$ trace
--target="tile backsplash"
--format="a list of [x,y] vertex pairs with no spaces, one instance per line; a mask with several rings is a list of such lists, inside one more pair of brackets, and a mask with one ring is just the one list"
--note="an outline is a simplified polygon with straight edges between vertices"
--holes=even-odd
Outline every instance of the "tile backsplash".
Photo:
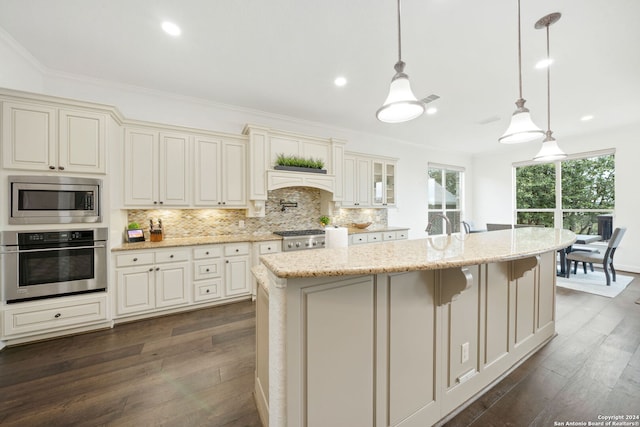
[[[265,210],[265,218],[247,218],[245,209],[154,209],[150,210],[140,209],[128,210],[128,222],[138,222],[146,232],[149,228],[149,220],[153,219],[156,224],[158,219],[162,220],[164,231],[164,238],[195,237],[199,236],[242,233],[257,234],[283,230],[296,230],[320,228],[319,219],[321,215],[321,190],[305,187],[290,187],[269,192]],[[331,224],[348,225],[354,222],[371,222],[378,226],[387,226],[387,209],[337,209],[331,219]],[[297,207],[283,207],[282,203],[289,204],[297,204]],[[243,220],[244,227],[239,226]]]

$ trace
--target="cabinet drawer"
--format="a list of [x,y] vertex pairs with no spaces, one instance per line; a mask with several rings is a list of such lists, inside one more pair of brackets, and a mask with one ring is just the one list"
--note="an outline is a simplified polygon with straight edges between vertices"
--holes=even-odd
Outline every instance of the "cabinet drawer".
[[395,240],[396,238],[396,232],[393,231],[383,232],[383,240],[386,241]]
[[194,280],[199,280],[211,278],[216,277],[220,277],[222,274],[222,259],[215,260],[203,260],[194,262]]
[[200,301],[221,298],[222,280],[220,279],[216,279],[198,283],[194,286],[194,301]]
[[367,241],[368,243],[379,242],[383,241],[383,234],[381,233],[369,233],[365,236],[367,236]]
[[189,260],[189,251],[184,249],[179,250],[163,251],[157,251],[155,254],[155,262],[158,263],[172,262],[185,261]]
[[281,248],[282,242],[280,241],[275,241],[273,242],[261,243],[259,247],[259,253],[260,255],[265,254],[281,252]]
[[365,234],[356,234],[351,236],[351,244],[360,244],[367,243],[367,235]]
[[116,256],[116,267],[123,267],[150,264],[154,263],[154,256],[153,252],[145,252],[143,253],[129,253]]
[[224,246],[224,252],[225,256],[248,255],[250,250],[248,243],[240,243],[236,244],[229,244]]
[[396,239],[398,240],[403,239],[407,239],[408,237],[408,232],[405,230],[401,231],[397,231],[396,234]]
[[222,245],[215,245],[217,246],[212,246],[200,247],[193,250],[194,258],[195,259],[217,258],[222,256],[223,252],[223,248]]
[[50,303],[31,303],[26,307],[9,308],[4,311],[4,336],[33,333],[39,333],[52,330],[63,329],[76,326],[83,326],[89,323],[107,320],[106,307],[106,296],[97,297]]

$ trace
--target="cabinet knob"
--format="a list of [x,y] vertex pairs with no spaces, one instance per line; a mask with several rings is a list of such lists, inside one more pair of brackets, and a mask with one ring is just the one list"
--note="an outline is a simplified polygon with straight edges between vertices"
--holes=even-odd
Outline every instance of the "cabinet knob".
[[153,270],[153,268],[149,268],[149,272],[152,272]]
[[154,200],[153,204],[157,204],[159,202],[155,201]]
[[137,262],[138,260],[138,259],[136,256],[134,259],[133,257],[133,262]]
[[216,204],[220,205],[223,203],[219,202]]
[[270,251],[271,251],[271,247],[268,247],[267,250]]
[[239,253],[239,249],[235,249],[236,254],[238,251]]
[[210,289],[206,289],[206,293],[210,293]]
[[204,271],[209,272],[210,272],[210,269],[208,268]]
[[59,166],[58,169],[61,170],[61,171],[65,169],[64,166]]
[[158,202],[161,204],[163,204],[163,201]]
[[53,316],[56,318],[60,318],[61,317],[61,313],[57,313]]
[[156,266],[155,271],[159,271],[160,269],[161,268],[157,267]]
[[172,254],[171,253],[170,258],[174,258],[174,255]]
[[227,204],[225,203],[227,202],[222,202],[223,205]]
[[229,262],[229,260],[226,260],[227,265]]
[[204,253],[207,255],[211,254],[207,251],[207,252]]
[[55,166],[51,165],[49,167],[50,170],[55,170]]

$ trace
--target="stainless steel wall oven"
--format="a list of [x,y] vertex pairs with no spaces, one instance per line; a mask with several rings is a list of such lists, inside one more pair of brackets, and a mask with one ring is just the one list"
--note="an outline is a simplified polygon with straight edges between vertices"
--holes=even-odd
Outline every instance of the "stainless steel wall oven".
[[8,303],[80,293],[107,290],[107,228],[97,228],[87,229],[53,231],[3,231],[0,235],[0,261],[2,293],[2,299]]

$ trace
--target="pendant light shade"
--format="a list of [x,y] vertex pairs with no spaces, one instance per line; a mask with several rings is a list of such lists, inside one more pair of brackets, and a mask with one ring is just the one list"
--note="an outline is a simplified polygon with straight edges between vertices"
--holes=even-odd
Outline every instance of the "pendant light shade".
[[518,0],[518,62],[519,84],[519,98],[516,102],[517,108],[511,117],[511,121],[509,126],[505,133],[499,138],[499,142],[507,144],[521,143],[530,141],[541,138],[545,133],[537,126],[532,121],[529,110],[524,106],[525,102],[522,95],[521,49],[521,36],[520,13],[520,0]]
[[[542,146],[540,150],[533,160],[540,162],[549,162],[559,160],[567,157],[567,155],[561,150],[552,134],[550,126],[550,104],[550,66],[547,66],[547,127],[546,136],[542,143]],[[547,15],[536,22],[535,27],[537,29],[546,28],[547,58],[547,62],[550,63],[549,26],[556,22],[560,19],[561,15],[560,13],[554,13]]]
[[536,155],[533,160],[540,162],[549,162],[562,159],[568,156],[562,151],[558,145],[556,140],[552,137],[552,133],[550,130],[546,132],[546,138],[543,140],[541,149]]
[[399,123],[408,121],[416,118],[423,114],[425,110],[425,103],[415,97],[411,89],[408,77],[404,72],[405,63],[401,60],[401,31],[400,8],[400,0],[397,0],[397,7],[398,33],[398,60],[394,67],[396,74],[392,77],[389,93],[383,105],[376,113],[376,117],[381,121],[387,123]]
[[398,123],[408,121],[418,117],[424,113],[425,109],[425,104],[416,98],[411,89],[408,77],[403,71],[405,63],[400,60],[395,66],[396,73],[392,79],[388,96],[383,105],[376,113],[378,120],[387,123]]

